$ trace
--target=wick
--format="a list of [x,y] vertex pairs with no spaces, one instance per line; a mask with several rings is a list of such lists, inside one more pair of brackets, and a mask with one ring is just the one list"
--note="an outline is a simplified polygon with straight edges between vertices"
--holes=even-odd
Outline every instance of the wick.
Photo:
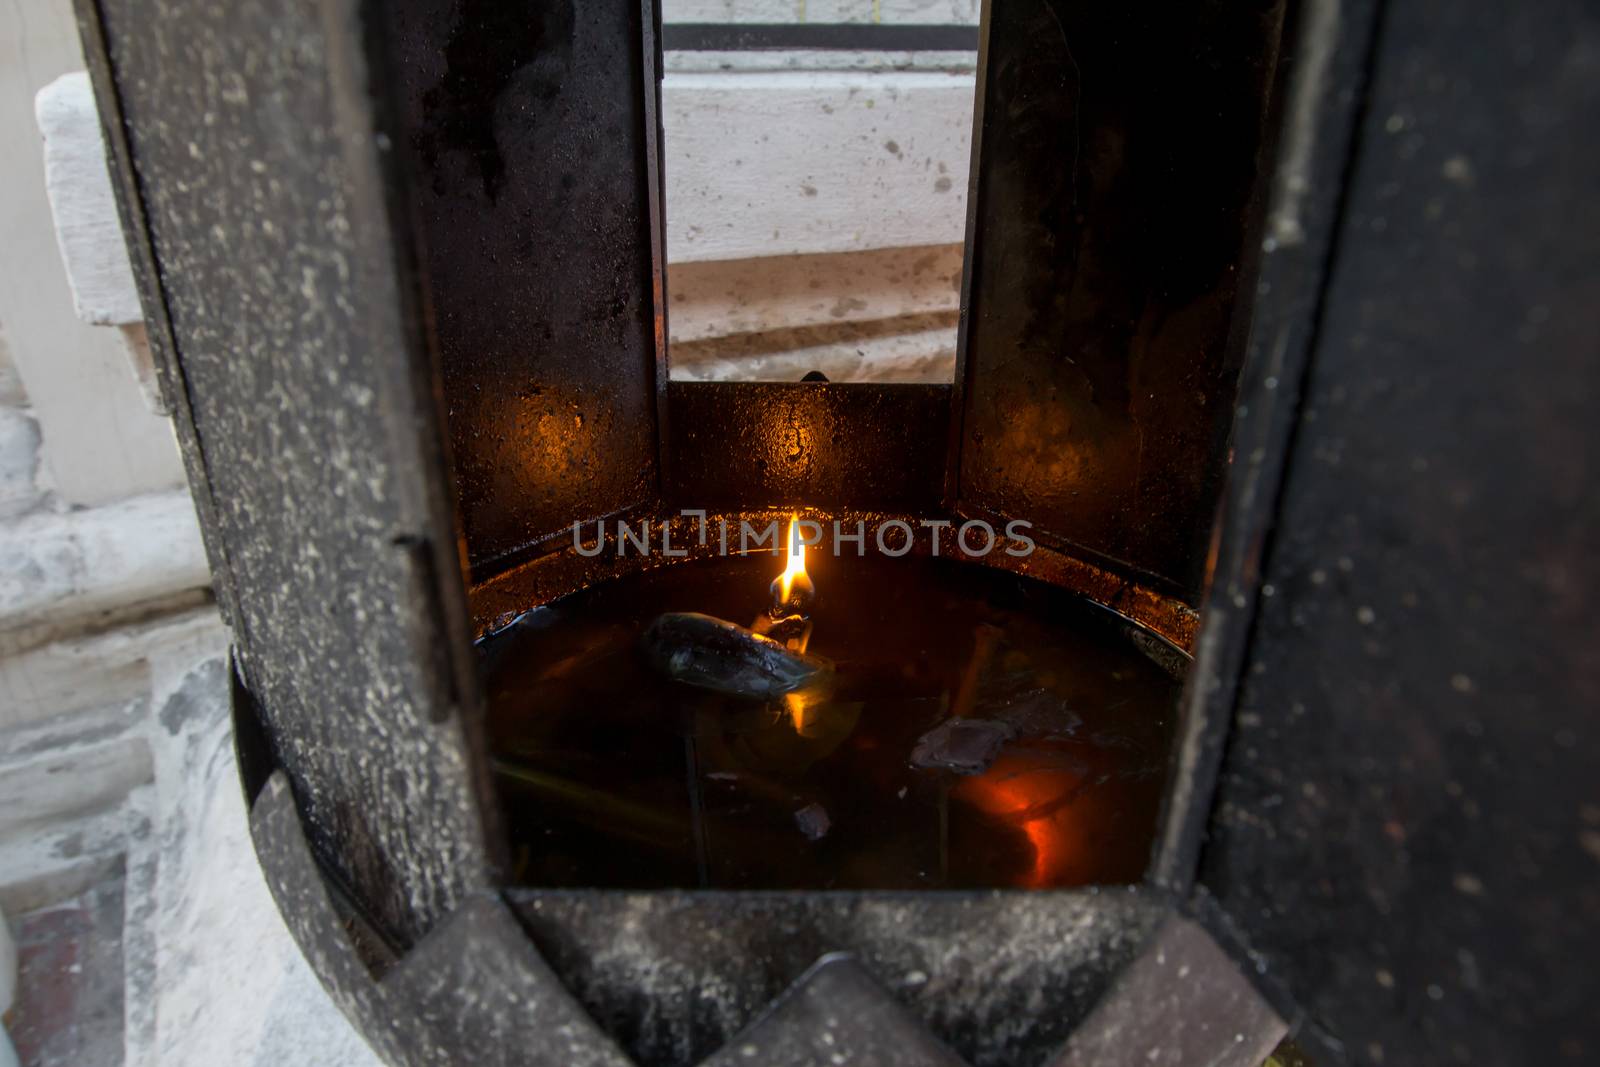
[[814,585],[808,575],[803,572],[791,578],[787,575],[774,579],[770,587],[771,601],[768,613],[774,620],[794,615],[809,618],[809,610],[815,595]]

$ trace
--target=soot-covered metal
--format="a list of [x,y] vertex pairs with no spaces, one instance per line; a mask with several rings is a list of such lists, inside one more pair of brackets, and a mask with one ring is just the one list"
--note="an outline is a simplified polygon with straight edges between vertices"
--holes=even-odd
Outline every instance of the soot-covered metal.
[[[1597,953],[1592,875],[1600,812],[1582,793],[1593,687],[1584,641],[1595,576],[1579,551],[1596,525],[1580,459],[1596,451],[1592,224],[1563,207],[1594,187],[1600,161],[1578,118],[1592,112],[1600,21],[1579,2],[1509,16],[1483,3],[1387,0],[1104,5],[988,0],[984,9],[959,378],[951,388],[818,384],[666,384],[657,4],[319,0],[313,3],[79,0],[80,18],[151,334],[234,642],[236,737],[258,855],[292,932],[345,1011],[393,1064],[805,1064],[840,1055],[880,1064],[1189,1064],[1250,1067],[1292,1026],[1327,1063],[1581,1061],[1597,1048],[1586,969],[1556,960],[1565,944]],[[1195,652],[1157,862],[1143,887],[1025,893],[603,892],[510,887],[483,739],[483,695],[469,640],[511,614],[632,567],[617,550],[582,559],[565,547],[571,523],[619,516],[681,523],[681,506],[741,516],[812,507],[833,514],[1031,520],[1042,552],[1017,568],[1115,609]],[[1505,500],[1537,519],[1535,534],[1507,523]]]
[[626,511],[657,499],[657,387],[661,340],[657,286],[655,19],[635,0],[509,4],[486,0],[408,0],[376,6],[386,24],[384,72],[398,111],[394,138],[427,314],[424,325],[440,369],[460,520],[473,567],[505,565],[581,516]]
[[1018,0],[990,7],[973,179],[960,382],[961,455],[952,476],[961,503],[1000,514],[1026,515],[1055,541],[1171,582],[1193,596],[1204,579],[1205,550],[1221,478],[1244,334],[1234,307],[1249,293],[1255,257],[1254,220],[1264,201],[1282,4],[1274,0],[1186,5],[1070,3],[1065,0]]
[[939,508],[943,478],[944,444],[950,431],[950,388],[942,386],[894,385],[863,388],[847,384],[681,383],[669,387],[671,422],[667,448],[678,461],[671,466],[670,499],[685,506],[718,507],[783,504],[797,501],[813,507],[930,511]]

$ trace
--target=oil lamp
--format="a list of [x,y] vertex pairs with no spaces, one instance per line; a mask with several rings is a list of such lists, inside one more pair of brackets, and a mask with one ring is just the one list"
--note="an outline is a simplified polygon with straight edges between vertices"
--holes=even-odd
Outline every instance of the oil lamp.
[[[1147,883],[1223,475],[1269,154],[1283,5],[1162,7],[998,0],[986,5],[956,380],[946,385],[672,381],[662,240],[659,11],[648,1],[490,6],[469,15],[433,1],[230,8],[176,0],[155,20],[131,0],[99,0],[84,19],[156,346],[236,645],[235,695],[241,765],[262,863],[293,931],[353,1017],[397,1064],[442,1047],[455,1062],[501,1062],[508,1049],[547,1049],[549,1063],[694,1063],[735,1038],[790,983],[856,1011],[842,1027],[861,1063],[950,1062],[923,1027],[983,1063],[1045,1062],[1169,915],[1169,901]],[[705,529],[758,530],[787,518],[786,567],[774,581],[765,555],[724,554]],[[1204,958],[1238,993],[1253,1052],[1284,1029],[1212,945]],[[575,551],[572,530],[601,523],[596,550]],[[801,511],[824,533],[807,562]],[[953,980],[994,966],[996,982]]]

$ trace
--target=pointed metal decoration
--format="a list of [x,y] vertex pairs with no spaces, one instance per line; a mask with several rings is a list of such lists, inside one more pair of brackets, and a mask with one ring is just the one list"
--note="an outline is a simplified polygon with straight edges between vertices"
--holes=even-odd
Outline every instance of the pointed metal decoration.
[[1107,994],[1073,1034],[1061,1055],[1051,1062],[1051,1067],[1259,1067],[1288,1031],[1288,1026],[1205,930],[1191,920],[1174,914],[1164,921],[1136,959],[1123,970]]
[[975,1063],[1037,1063],[1061,1045],[1109,988],[1117,970],[1134,958],[1168,911],[1165,898],[1130,890],[883,892],[607,892],[511,889],[506,898],[554,971],[606,1030],[641,1064],[694,1064],[732,1041],[820,957],[844,952],[860,961],[891,994],[955,1051]]
[[766,1067],[830,1067],[843,1064],[870,1064],[876,1067],[964,1067],[963,1061],[938,1041],[850,955],[833,953],[818,960],[762,1017],[706,1062],[702,1067],[738,1067],[755,1063]]
[[474,896],[436,928],[383,979],[382,988],[413,1011],[457,1063],[469,1063],[477,1067],[529,1067],[540,1063],[555,1067],[629,1067],[631,1062],[591,1019],[553,973],[497,895]]

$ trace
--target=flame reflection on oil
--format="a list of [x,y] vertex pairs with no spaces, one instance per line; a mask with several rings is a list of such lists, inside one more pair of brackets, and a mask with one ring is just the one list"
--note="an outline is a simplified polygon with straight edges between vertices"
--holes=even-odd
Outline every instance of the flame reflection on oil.
[[815,700],[802,690],[785,694],[784,699],[786,709],[796,733],[803,738],[815,733]]
[[1034,851],[1033,866],[1019,882],[1025,888],[1043,888],[1074,883],[1078,871],[1090,865],[1089,844],[1084,833],[1082,816],[1074,803],[1083,791],[1084,777],[1079,771],[1055,761],[1043,762],[1030,755],[1002,754],[983,775],[963,780],[951,790],[952,799],[966,803],[1005,824],[1018,827],[1026,836]]

